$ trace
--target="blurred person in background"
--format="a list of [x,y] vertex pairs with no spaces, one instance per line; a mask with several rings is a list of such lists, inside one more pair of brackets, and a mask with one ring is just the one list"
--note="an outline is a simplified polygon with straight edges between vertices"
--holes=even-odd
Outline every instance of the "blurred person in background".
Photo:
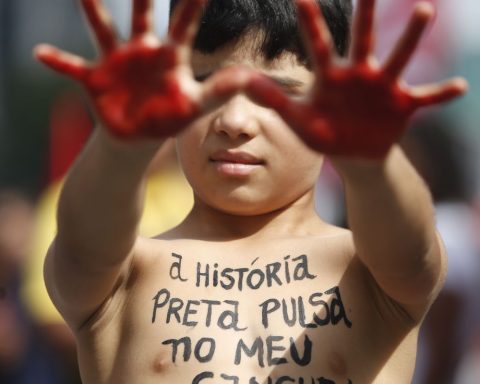
[[[11,287],[2,302],[12,313],[11,299],[15,301],[15,308],[20,308],[22,316],[34,323],[39,346],[48,352],[48,364],[61,367],[62,372],[45,381],[40,377],[28,376],[25,380],[18,375],[8,380],[0,373],[0,383],[69,384],[80,382],[73,337],[47,295],[43,280],[43,262],[48,246],[56,234],[55,212],[63,177],[88,138],[92,129],[92,122],[84,99],[78,89],[72,89],[70,84],[59,79],[33,61],[31,53],[33,46],[41,41],[48,40],[83,54],[92,55],[89,39],[78,11],[78,1],[59,2],[55,0],[36,2],[29,0],[0,0],[0,185],[17,185],[28,191],[30,195],[39,197],[34,216],[33,245],[23,267],[25,280],[17,278],[14,298]],[[147,193],[147,213],[142,222],[141,233],[147,236],[154,234],[154,225],[167,229],[177,224],[191,208],[193,200],[190,189],[177,165],[173,141],[168,149],[158,154],[158,159],[165,158],[160,168],[159,162],[153,163]],[[128,36],[131,3],[127,0],[104,0],[114,16],[117,27],[123,36]],[[166,17],[169,1],[156,2],[156,14],[165,18],[156,24],[158,34],[164,34],[167,27]],[[18,333],[10,326],[4,328],[8,338],[0,334],[0,348]],[[13,359],[7,359],[1,366],[13,371]],[[151,213],[158,211],[171,212],[160,219]],[[12,350],[21,343],[8,342]],[[9,321],[10,325],[20,326],[22,322]]]
[[[64,367],[69,376],[68,383],[80,383],[77,361],[75,341],[73,335],[52,303],[46,290],[43,275],[43,266],[46,253],[56,234],[56,210],[64,174],[54,173],[67,168],[78,153],[67,155],[63,152],[59,159],[54,156],[50,157],[53,162],[49,174],[57,176],[42,193],[36,208],[33,242],[31,250],[31,257],[28,261],[25,268],[25,281],[22,288],[22,298],[42,332],[45,341],[51,348],[57,352],[58,360]],[[146,203],[139,231],[144,236],[153,236],[159,228],[169,229],[180,223],[190,210],[193,204],[193,194],[177,163],[174,142],[173,140],[158,153],[150,167],[146,193]],[[70,139],[62,140],[63,134],[53,141],[61,147],[80,150],[79,142],[75,144]],[[56,112],[61,114],[82,113],[71,105],[70,107]],[[73,137],[82,138],[81,132],[77,132]],[[71,125],[58,132],[67,132]],[[59,153],[58,149],[51,148],[52,153]],[[88,127],[75,126],[82,131]],[[157,212],[163,212],[160,218]]]
[[2,190],[0,194],[0,285],[1,289],[0,302],[0,384],[65,384],[60,367],[55,364],[52,352],[45,347],[41,335],[19,299],[19,290],[21,283],[22,268],[27,260],[28,250],[30,245],[33,213],[32,203],[18,192]]
[[[73,336],[48,296],[43,279],[43,267],[45,255],[56,234],[56,208],[64,177],[70,166],[81,151],[92,131],[92,121],[86,102],[79,91],[68,86],[58,91],[51,103],[49,122],[48,155],[46,185],[41,194],[36,208],[32,252],[25,269],[25,282],[22,288],[22,297],[34,319],[40,327],[46,343],[57,352],[58,359],[69,374],[68,383],[80,383],[76,354],[76,348]],[[152,236],[157,234],[158,229],[167,230],[175,226],[182,221],[193,205],[193,194],[177,163],[174,140],[157,154],[150,167],[146,193],[146,203],[139,231],[144,236]],[[128,17],[130,2],[116,2],[107,0],[106,4],[110,6],[118,27],[124,35],[129,34],[125,27],[129,23]],[[164,29],[166,24],[161,22],[159,26],[159,34]],[[168,2],[159,2],[160,6],[168,5]],[[163,15],[169,14],[163,10]],[[157,215],[162,212],[161,218]]]
[[[477,297],[480,290],[480,249],[478,239],[479,229],[472,208],[473,191],[465,161],[470,152],[467,146],[454,133],[455,129],[449,124],[448,120],[424,116],[409,133],[404,141],[404,149],[412,162],[427,183],[433,195],[436,210],[437,226],[443,239],[448,256],[448,271],[445,286],[428,314],[421,333],[414,384],[466,384],[465,378],[460,381],[456,379],[459,365],[472,347],[472,342],[480,324],[480,302]],[[472,379],[471,383],[480,383],[480,377]]]
[[[39,2],[24,0],[0,0],[0,68],[3,72],[0,76],[0,94],[4,95],[3,100],[0,96],[0,109],[4,112],[0,122],[0,185],[15,186],[33,196],[37,196],[40,187],[45,181],[43,156],[46,145],[46,132],[48,117],[46,112],[53,93],[61,86],[61,82],[53,82],[35,66],[31,57],[31,47],[43,36],[52,36],[60,43],[65,41],[66,31],[80,30],[81,21],[72,17],[75,13],[75,1],[60,2],[52,0],[43,0]],[[87,34],[75,33],[68,37],[78,49],[82,50],[83,42],[88,40]],[[46,24],[44,20],[55,20]]]
[[[66,91],[71,91],[71,84],[47,71],[32,60],[32,48],[42,41],[49,41],[59,46],[67,47],[79,54],[90,57],[94,55],[88,34],[83,25],[83,21],[78,8],[79,4],[77,0],[62,1],[54,0],[33,1],[29,0],[0,0],[0,185],[13,185],[37,197],[48,181],[45,169],[45,160],[48,156],[48,150],[50,107]],[[131,5],[128,0],[103,0],[115,16],[116,26],[124,36],[128,36],[129,14]],[[157,15],[169,14],[165,10],[169,1],[158,0],[156,10]],[[158,25],[157,32],[164,33],[167,23],[163,19]]]

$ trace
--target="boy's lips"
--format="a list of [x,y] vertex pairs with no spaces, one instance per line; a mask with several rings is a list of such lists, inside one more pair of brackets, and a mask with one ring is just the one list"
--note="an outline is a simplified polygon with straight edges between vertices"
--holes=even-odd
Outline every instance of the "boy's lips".
[[234,163],[238,164],[253,165],[260,165],[264,163],[262,160],[251,154],[247,152],[239,151],[221,150],[216,152],[210,156],[210,160],[214,162]]
[[221,150],[216,152],[215,152],[209,158],[218,172],[226,176],[247,176],[249,175],[261,166],[265,164],[265,162],[257,157],[247,152],[227,150]]

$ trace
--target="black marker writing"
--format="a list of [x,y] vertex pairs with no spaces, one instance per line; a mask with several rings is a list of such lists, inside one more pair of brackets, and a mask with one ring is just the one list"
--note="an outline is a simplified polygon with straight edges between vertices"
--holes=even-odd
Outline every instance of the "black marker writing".
[[[353,325],[348,318],[341,297],[339,287],[334,287],[322,293],[318,292],[311,294],[308,299],[308,303],[311,308],[312,314],[308,321],[305,309],[306,304],[304,298],[300,296],[292,298],[279,300],[274,298],[266,300],[259,305],[261,309],[262,317],[262,323],[265,329],[269,327],[271,316],[281,314],[285,324],[291,327],[298,325],[304,328],[316,328],[322,326],[333,325],[337,325],[343,320],[348,329]],[[324,298],[330,300],[325,302]]]
[[[221,307],[216,312],[216,325],[221,329],[226,330],[243,331],[248,328],[239,326],[240,321],[239,314],[239,302],[231,300],[218,301],[212,300],[185,300],[171,296],[169,289],[162,289],[154,296],[153,300],[152,323],[156,323],[159,310],[164,309],[163,313],[166,325],[173,322],[189,327],[193,327],[201,322],[206,327],[210,327],[212,323],[213,307]],[[204,310],[206,306],[207,312],[203,317],[198,314],[200,308]]]
[[[323,377],[319,378],[317,378],[317,384],[336,384],[336,382],[332,380],[327,379]],[[347,384],[352,384],[354,383],[350,380],[348,380]]]
[[[301,357],[295,342],[294,338],[290,337],[290,341],[288,346],[284,346],[282,343],[286,338],[282,336],[268,336],[264,341],[261,337],[257,337],[250,347],[245,343],[241,338],[237,344],[234,365],[241,365],[243,354],[252,359],[256,355],[260,367],[281,365],[289,362],[284,352],[288,348],[292,361],[299,366],[307,366],[311,361],[313,343],[306,334],[304,337],[304,347],[303,354]],[[278,352],[281,357],[276,356],[273,355]]]
[[[248,382],[248,384],[258,384],[262,383],[271,384],[285,384],[289,383],[306,384],[338,384],[334,381],[328,379],[324,377],[312,377],[308,379],[301,377],[293,377],[284,375],[276,378],[269,376],[266,380],[264,379],[260,380],[255,377],[251,377]],[[203,380],[210,379],[214,379],[215,375],[213,372],[207,371],[199,374],[192,380],[192,384],[207,384],[207,381],[203,382]],[[227,381],[234,384],[240,384],[240,377],[223,373],[219,375],[221,376],[222,382]],[[218,383],[218,381],[208,380],[208,384]],[[352,380],[348,380],[347,384],[353,384]]]
[[304,351],[303,356],[300,356],[294,340],[291,336],[290,339],[290,353],[293,360],[297,365],[302,366],[306,366],[311,363],[312,353],[313,344],[307,335],[305,335],[304,340],[304,344],[303,349]]
[[310,273],[308,266],[308,259],[306,255],[302,255],[294,258],[290,256],[285,257],[283,263],[279,262],[267,264],[262,268],[253,268],[254,264],[258,261],[258,258],[254,260],[250,267],[234,268],[220,268],[216,262],[213,266],[208,264],[197,263],[196,272],[196,287],[220,287],[226,290],[230,290],[235,288],[241,291],[246,287],[253,290],[259,289],[265,286],[270,287],[275,285],[280,286],[284,284],[288,284],[293,281],[301,281],[307,279],[315,279],[317,276]]
[[[329,308],[328,305],[324,308],[329,309],[328,317],[326,315],[324,321],[326,321],[329,317],[332,325],[336,325],[343,320],[348,328],[352,328],[352,323],[347,317],[345,309],[342,300],[339,287],[337,286],[325,291],[325,294],[329,295],[333,295]],[[313,305],[315,305],[314,298],[309,302]],[[320,305],[325,305],[325,302],[320,300]],[[315,319],[316,314],[314,317],[315,322],[318,322]]]
[[332,380],[327,379],[323,377],[322,377],[318,380],[318,384],[334,384],[336,383]]
[[185,278],[182,278],[181,272],[182,262],[182,256],[174,253],[172,253],[172,257],[178,259],[172,263],[169,274],[172,280],[179,280],[183,282],[185,282],[189,280]]
[[246,345],[242,339],[239,340],[236,351],[235,356],[235,365],[240,365],[242,356],[242,351],[249,357],[253,357],[256,353],[258,356],[258,364],[260,367],[264,367],[264,345],[263,341],[261,337],[257,337],[253,343],[251,349]]
[[227,374],[221,374],[221,378],[225,380],[229,380],[230,381],[234,384],[238,384],[239,382],[239,377],[235,376],[225,375]]
[[192,384],[198,384],[202,381],[207,378],[213,378],[214,376],[213,372],[203,372],[199,374],[195,376],[196,377],[192,380]]
[[282,336],[270,336],[266,338],[267,350],[267,362],[268,366],[277,365],[279,365],[287,363],[287,359],[283,357],[273,357],[273,353],[276,351],[281,352],[285,351],[286,349],[284,346],[280,345],[276,345],[276,343],[280,342],[285,338]]
[[212,313],[213,306],[217,306],[221,305],[221,302],[216,300],[202,300],[202,304],[203,303],[207,305],[207,312],[205,324],[208,327],[210,327],[211,323]]
[[222,312],[218,319],[217,324],[220,328],[225,330],[232,329],[236,331],[243,331],[247,329],[246,327],[242,328],[238,328],[239,318],[239,302],[229,300],[225,300],[224,303],[229,304],[233,306],[234,310],[226,310]]
[[[206,363],[211,361],[213,357],[215,352],[216,344],[215,340],[211,338],[201,338],[195,345],[193,354],[196,360],[201,363]],[[172,345],[172,362],[176,363],[179,346],[183,346],[183,361],[188,362],[192,355],[192,340],[188,337],[184,337],[180,339],[172,339],[166,340],[161,343],[164,345]]]

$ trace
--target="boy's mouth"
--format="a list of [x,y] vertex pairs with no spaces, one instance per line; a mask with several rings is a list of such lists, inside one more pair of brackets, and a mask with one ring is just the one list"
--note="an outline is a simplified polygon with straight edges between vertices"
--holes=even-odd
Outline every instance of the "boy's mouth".
[[212,154],[209,159],[219,173],[226,176],[247,176],[266,163],[264,161],[247,152],[226,150],[220,150]]
[[239,151],[222,150],[215,152],[211,157],[210,155],[210,160],[214,162],[219,162],[240,164],[253,165],[259,165],[263,164],[263,161],[251,154],[247,152]]

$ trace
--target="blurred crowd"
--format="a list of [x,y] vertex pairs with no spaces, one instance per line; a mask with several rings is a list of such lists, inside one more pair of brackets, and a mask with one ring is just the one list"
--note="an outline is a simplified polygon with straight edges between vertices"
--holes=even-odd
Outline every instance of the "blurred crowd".
[[[72,335],[50,302],[43,283],[42,266],[46,251],[55,234],[55,208],[63,177],[93,130],[92,117],[81,91],[72,83],[49,72],[34,61],[31,52],[36,43],[47,42],[90,58],[95,55],[76,0],[0,0],[0,384],[80,384]],[[456,74],[466,77],[471,86],[470,94],[447,107],[424,111],[417,116],[401,144],[431,190],[436,205],[437,223],[449,256],[449,270],[445,286],[426,319],[421,333],[414,384],[480,384],[480,167],[476,166],[480,159],[480,25],[480,4],[474,0],[431,0],[438,8],[437,20],[425,39],[407,74],[408,83],[430,82]],[[140,231],[148,236],[177,224],[193,204],[191,193],[176,162],[173,142],[154,161],[150,170],[146,208]],[[379,0],[378,5],[378,56],[384,58],[400,33],[416,0]],[[328,221],[345,226],[341,183],[328,162],[317,184],[317,210]],[[127,38],[131,0],[104,0],[114,16],[121,37]],[[157,34],[165,34],[168,0],[156,0]],[[154,212],[162,212],[161,222]]]

